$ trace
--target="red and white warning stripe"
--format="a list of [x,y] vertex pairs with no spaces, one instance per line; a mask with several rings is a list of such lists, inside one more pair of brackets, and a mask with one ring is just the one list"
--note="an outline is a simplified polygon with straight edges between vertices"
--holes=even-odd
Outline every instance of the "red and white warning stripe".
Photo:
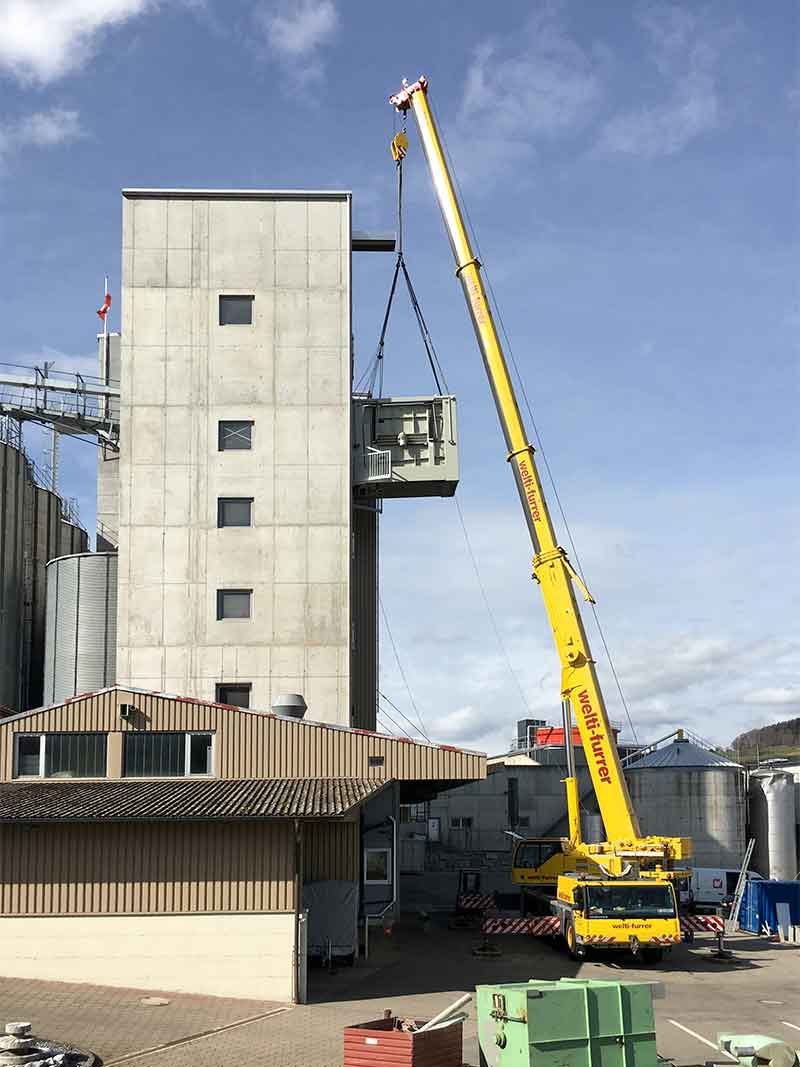
[[559,929],[559,920],[555,915],[535,918],[500,917],[486,919],[482,926],[482,933],[487,934],[523,934],[535,936],[544,936],[557,933]]
[[615,940],[614,936],[604,935],[588,935],[583,938],[584,943],[589,944],[612,944]]
[[651,939],[650,943],[661,945],[668,945],[681,943],[681,935],[659,935]]
[[723,933],[725,927],[724,920],[721,916],[713,915],[688,915],[682,916],[680,921],[682,930],[696,932],[702,932]]
[[494,898],[492,894],[468,894],[457,897],[456,907],[458,911],[477,910],[486,910],[494,907]]

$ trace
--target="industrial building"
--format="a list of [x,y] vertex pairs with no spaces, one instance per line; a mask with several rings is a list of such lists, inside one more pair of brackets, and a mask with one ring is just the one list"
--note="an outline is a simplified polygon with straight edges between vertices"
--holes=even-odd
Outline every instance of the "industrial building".
[[[485,756],[269,713],[114,687],[90,696],[13,716],[0,724],[0,935],[3,941],[3,973],[9,976],[71,981],[285,1001],[306,999],[305,956],[332,950],[351,957],[368,938],[367,923],[390,921],[400,908],[397,876],[397,815],[400,803],[423,803],[440,789],[485,775]],[[311,893],[320,904],[310,931],[304,921]],[[351,906],[327,910],[331,900],[343,900]]]
[[4,406],[0,401],[0,711],[14,712],[42,705],[45,648],[46,592],[46,564],[59,556],[87,551],[89,535],[80,527],[74,502],[64,500],[53,488],[52,471],[46,472],[37,467],[25,450],[20,420],[3,412]]

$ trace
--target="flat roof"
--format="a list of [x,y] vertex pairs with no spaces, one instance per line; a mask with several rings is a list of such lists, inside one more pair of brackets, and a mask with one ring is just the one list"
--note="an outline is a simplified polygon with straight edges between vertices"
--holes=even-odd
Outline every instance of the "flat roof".
[[289,199],[306,200],[343,200],[352,198],[351,190],[296,190],[232,189],[151,188],[122,188],[122,196],[129,199],[171,199],[234,200],[285,200]]
[[341,819],[388,784],[382,780],[313,778],[291,779],[176,779],[161,779],[16,781],[0,785],[0,822],[112,822],[295,819]]

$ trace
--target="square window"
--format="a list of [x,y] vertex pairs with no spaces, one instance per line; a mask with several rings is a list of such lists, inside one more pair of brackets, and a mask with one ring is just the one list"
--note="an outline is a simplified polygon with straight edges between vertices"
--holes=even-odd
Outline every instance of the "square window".
[[252,510],[253,498],[218,498],[218,527],[252,527]]
[[391,848],[366,848],[364,856],[364,884],[380,884],[387,885],[392,883],[391,858]]
[[253,309],[254,295],[219,295],[219,325],[248,325],[253,323]]
[[106,733],[73,732],[75,733],[57,733],[45,735],[45,777],[65,778],[106,777],[107,737]]
[[221,420],[218,426],[218,450],[250,450],[252,446],[252,436],[253,420]]
[[223,683],[216,686],[216,701],[220,703],[236,707],[249,708],[250,704],[251,683]]
[[383,768],[385,764],[385,757],[377,755],[368,756],[368,768]]
[[179,732],[143,731],[125,733],[123,744],[123,775],[134,777],[162,777],[181,776],[185,775],[186,747],[185,733]]
[[232,619],[249,619],[251,615],[251,606],[252,590],[226,589],[217,591],[217,620]]
[[37,777],[42,775],[41,757],[42,749],[42,735],[18,735],[16,739],[16,777]]
[[191,733],[187,735],[187,750],[187,774],[192,775],[211,775],[213,771],[213,735],[209,733]]

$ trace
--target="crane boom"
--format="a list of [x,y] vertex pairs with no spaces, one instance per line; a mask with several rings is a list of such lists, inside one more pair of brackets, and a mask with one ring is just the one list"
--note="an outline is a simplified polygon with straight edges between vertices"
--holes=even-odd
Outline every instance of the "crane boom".
[[[427,98],[427,80],[424,76],[389,99],[398,111],[413,111],[455,259],[457,275],[460,279],[493,393],[511,465],[534,550],[533,575],[540,585],[560,661],[562,699],[570,704],[575,715],[608,840],[616,844],[632,844],[642,839],[638,820],[633,809],[575,594],[576,583],[587,601],[592,599],[556,538],[531,446],[527,435],[481,275],[481,266],[472,247]],[[568,783],[571,837],[580,836],[577,815],[577,785],[573,777]]]

